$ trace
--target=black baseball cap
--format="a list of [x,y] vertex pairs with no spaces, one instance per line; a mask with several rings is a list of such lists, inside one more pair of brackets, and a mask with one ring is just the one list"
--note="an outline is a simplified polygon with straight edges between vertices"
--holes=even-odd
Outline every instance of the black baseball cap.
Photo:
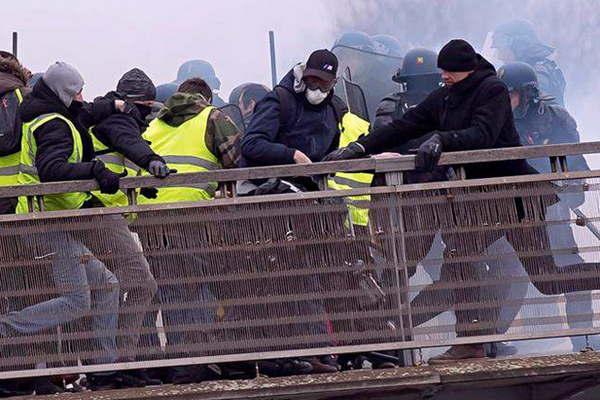
[[338,59],[332,52],[326,49],[321,49],[315,51],[310,55],[306,64],[306,68],[303,74],[303,77],[310,77],[310,76],[319,78],[325,81],[333,81],[336,77],[338,66]]

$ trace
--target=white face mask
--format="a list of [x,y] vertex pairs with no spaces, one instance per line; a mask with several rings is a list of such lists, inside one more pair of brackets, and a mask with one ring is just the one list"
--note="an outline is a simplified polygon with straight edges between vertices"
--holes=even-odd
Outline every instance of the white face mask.
[[329,94],[329,91],[325,92],[322,92],[322,91],[318,89],[312,90],[307,88],[305,92],[305,95],[308,102],[313,105],[317,105],[321,103],[326,99]]

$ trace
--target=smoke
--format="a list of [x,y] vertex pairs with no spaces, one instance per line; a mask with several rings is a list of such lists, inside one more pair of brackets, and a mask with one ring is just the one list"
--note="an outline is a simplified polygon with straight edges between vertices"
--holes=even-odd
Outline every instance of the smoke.
[[[492,0],[482,1],[460,0],[401,0],[343,0],[331,3],[330,10],[335,20],[335,28],[338,34],[347,31],[357,30],[372,34],[384,33],[394,35],[408,48],[418,46],[438,49],[451,38],[464,38],[480,50],[487,34],[500,23],[517,18],[525,18],[535,24],[540,40],[556,48],[553,58],[563,70],[567,82],[566,107],[578,122],[583,141],[600,140],[598,109],[600,94],[600,3],[595,0]],[[600,167],[600,159],[592,163]]]

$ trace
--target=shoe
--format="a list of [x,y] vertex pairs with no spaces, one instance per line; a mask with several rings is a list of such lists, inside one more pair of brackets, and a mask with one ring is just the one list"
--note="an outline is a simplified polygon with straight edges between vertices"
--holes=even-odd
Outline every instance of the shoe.
[[312,371],[306,373],[320,374],[318,373],[334,373],[339,371],[337,361],[335,361],[335,364],[328,364],[324,363],[317,357],[313,357],[301,360],[307,362],[312,366]]
[[161,385],[162,381],[159,379],[151,377],[146,369],[136,369],[132,370],[125,370],[120,373],[125,376],[135,383],[137,381],[145,386],[152,386]]
[[444,353],[438,356],[432,357],[428,360],[428,364],[432,365],[454,363],[462,360],[481,359],[486,358],[485,349],[483,344],[474,344],[472,345],[456,345],[452,347]]
[[171,367],[169,371],[170,379],[169,379],[172,384],[186,384],[199,383],[206,380],[208,375],[208,371],[206,366],[202,365],[192,365],[188,366]]
[[373,363],[372,366],[373,369],[391,369],[396,368],[396,364],[393,363],[388,361],[385,361],[381,362]]
[[321,356],[320,359],[323,364],[330,365],[336,368],[338,372],[341,371],[342,367],[340,364],[339,359],[337,355],[324,355],[326,356]]
[[36,395],[44,395],[55,394],[64,392],[63,388],[55,384],[51,381],[50,377],[38,377],[33,379],[32,383],[32,387]]
[[118,389],[122,388],[121,383],[121,379],[115,371],[111,373],[91,373],[86,375],[87,378],[86,381],[87,388],[93,391],[97,391]]
[[281,360],[277,360],[281,365],[281,376],[286,376],[306,374],[313,372],[313,365],[309,362],[304,360],[298,359],[283,359]]

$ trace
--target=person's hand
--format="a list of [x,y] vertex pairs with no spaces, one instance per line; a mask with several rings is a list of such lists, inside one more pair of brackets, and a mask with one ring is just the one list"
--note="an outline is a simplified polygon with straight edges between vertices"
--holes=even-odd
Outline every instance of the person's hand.
[[353,159],[364,157],[366,154],[364,147],[360,144],[356,142],[351,142],[347,147],[343,147],[336,150],[330,153],[324,157],[322,161],[335,161]]
[[158,189],[150,187],[140,188],[140,194],[146,198],[149,199],[157,199]]
[[391,152],[386,152],[371,156],[372,158],[380,160],[386,159],[390,159],[395,158],[402,157],[402,154]]
[[106,168],[103,162],[99,160],[95,160],[94,165],[92,169],[92,173],[94,177],[99,184],[101,193],[108,194],[115,194],[119,190],[120,180],[120,176]]
[[302,152],[298,150],[295,150],[293,158],[295,163],[298,164],[308,164],[312,163],[312,162],[308,156],[307,156]]
[[122,113],[125,111],[126,102],[122,100],[118,99],[114,101],[116,110]]
[[438,133],[434,134],[427,140],[420,145],[417,151],[415,165],[417,170],[431,172],[437,165],[443,150],[443,146],[441,137]]
[[170,173],[170,171],[166,164],[161,160],[151,160],[148,166],[148,171],[155,177],[162,179],[167,177]]

